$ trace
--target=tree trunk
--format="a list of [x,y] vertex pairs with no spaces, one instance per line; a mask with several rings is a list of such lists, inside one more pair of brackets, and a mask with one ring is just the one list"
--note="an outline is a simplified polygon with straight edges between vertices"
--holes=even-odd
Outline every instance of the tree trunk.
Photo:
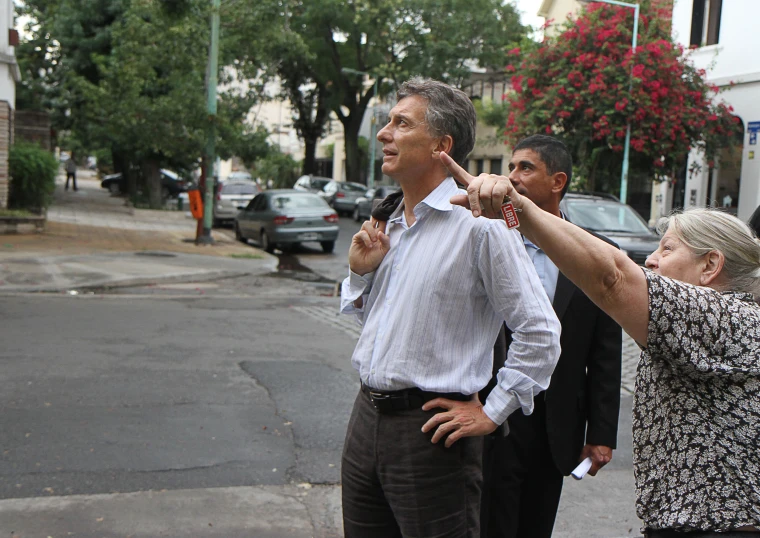
[[163,201],[161,179],[160,168],[158,162],[152,159],[148,159],[143,164],[143,173],[145,180],[146,187],[148,195],[149,207],[152,209],[160,209],[163,205]]
[[358,142],[359,136],[359,130],[361,123],[361,115],[358,120],[353,119],[358,115],[353,112],[350,117],[350,121],[344,124],[345,152],[346,152],[346,175],[345,180],[354,182],[367,183],[361,180],[365,177],[361,170],[361,164],[359,146]]
[[304,175],[316,173],[316,156],[317,138],[313,139],[309,138],[303,138],[304,144],[304,157],[302,167],[302,174]]

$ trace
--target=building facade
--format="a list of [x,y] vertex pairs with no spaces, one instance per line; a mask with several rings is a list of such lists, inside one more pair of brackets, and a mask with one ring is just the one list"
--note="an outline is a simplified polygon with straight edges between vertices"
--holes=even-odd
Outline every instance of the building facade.
[[760,2],[752,0],[681,0],[674,3],[672,26],[674,40],[687,48],[693,48],[688,54],[695,65],[707,71],[707,80],[723,90],[716,98],[723,100],[734,109],[734,113],[742,122],[743,134],[734,147],[724,150],[712,168],[698,152],[692,150],[688,162],[690,170],[695,164],[700,169],[695,173],[686,172],[682,189],[666,184],[660,186],[658,195],[662,202],[661,214],[673,206],[722,207],[746,221],[760,204],[760,147],[757,140],[760,129],[760,58],[751,53],[760,42],[760,36],[753,25],[760,15]]
[[18,34],[14,27],[14,17],[13,2],[9,0],[0,0],[0,208],[6,208],[8,201],[9,176],[8,169],[8,156],[10,145],[13,140],[13,124],[15,104],[15,85],[20,79],[20,71],[15,58],[15,47],[18,43]]

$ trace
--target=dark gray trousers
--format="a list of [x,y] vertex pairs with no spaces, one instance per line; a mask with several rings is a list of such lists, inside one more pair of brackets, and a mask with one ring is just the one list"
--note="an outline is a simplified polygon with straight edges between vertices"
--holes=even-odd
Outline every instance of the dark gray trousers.
[[383,414],[379,413],[363,393],[359,392],[349,422],[343,454],[341,475],[344,530],[346,538],[479,538],[480,499],[482,476],[482,437],[461,438],[450,448],[445,448],[443,440],[431,444],[432,432],[423,435],[420,428],[440,409],[426,412],[419,409]]

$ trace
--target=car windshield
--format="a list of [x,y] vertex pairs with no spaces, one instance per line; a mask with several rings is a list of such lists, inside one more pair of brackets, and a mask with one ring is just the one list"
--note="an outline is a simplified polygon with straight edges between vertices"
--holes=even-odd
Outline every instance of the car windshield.
[[344,183],[342,188],[346,191],[359,193],[363,193],[366,191],[366,187],[362,185],[358,184]]
[[248,195],[252,194],[256,194],[258,190],[255,184],[251,183],[252,184],[229,184],[223,185],[221,192],[223,194],[244,194]]
[[570,221],[579,226],[600,232],[651,233],[642,218],[629,206],[611,201],[575,200],[568,200],[566,204],[567,216]]
[[277,195],[272,198],[272,205],[274,208],[283,210],[308,208],[321,209],[330,208],[323,199],[315,195],[307,194],[299,194]]
[[313,188],[322,189],[332,180],[326,179],[312,179],[311,183],[312,187]]

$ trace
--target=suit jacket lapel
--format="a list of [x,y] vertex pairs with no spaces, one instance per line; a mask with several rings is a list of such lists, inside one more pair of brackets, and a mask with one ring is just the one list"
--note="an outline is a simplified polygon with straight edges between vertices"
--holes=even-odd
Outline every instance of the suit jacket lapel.
[[557,284],[554,297],[553,306],[557,317],[561,320],[568,305],[571,297],[576,287],[565,275],[560,272],[558,276]]

